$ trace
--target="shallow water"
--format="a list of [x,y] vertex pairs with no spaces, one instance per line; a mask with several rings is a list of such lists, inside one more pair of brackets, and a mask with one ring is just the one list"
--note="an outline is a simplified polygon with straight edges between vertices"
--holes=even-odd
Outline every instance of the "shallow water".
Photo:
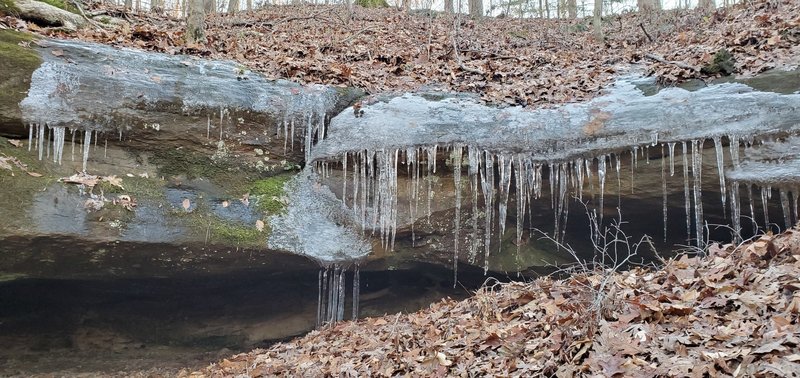
[[[317,300],[317,270],[286,273],[251,271],[220,275],[196,275],[172,278],[108,279],[77,280],[20,279],[0,283],[0,375],[65,374],[149,371],[172,373],[183,367],[198,368],[238,351],[267,346],[274,342],[302,334],[314,328]],[[438,266],[419,264],[410,270],[380,271],[361,270],[360,317],[375,316],[402,311],[415,311],[445,297],[465,298],[486,279],[481,272],[464,267],[459,278],[461,285],[453,289],[451,271]],[[350,274],[346,285],[352,287]]]

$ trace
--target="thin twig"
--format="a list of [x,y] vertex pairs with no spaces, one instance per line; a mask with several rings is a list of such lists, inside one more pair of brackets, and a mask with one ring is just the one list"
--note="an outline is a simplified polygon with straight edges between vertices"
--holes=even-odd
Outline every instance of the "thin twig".
[[643,24],[644,23],[639,23],[639,25],[638,25],[641,29],[649,41],[650,42],[652,43],[653,41],[653,39],[646,30]]
[[77,8],[84,19],[86,20],[99,31],[103,32],[105,34],[106,32],[102,26],[95,21],[88,17],[81,6],[77,0],[71,0],[72,4]]

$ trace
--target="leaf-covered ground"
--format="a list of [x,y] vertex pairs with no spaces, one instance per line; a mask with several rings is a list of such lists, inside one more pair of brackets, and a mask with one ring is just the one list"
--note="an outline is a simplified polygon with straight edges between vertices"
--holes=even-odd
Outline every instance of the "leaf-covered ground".
[[766,235],[741,247],[712,245],[704,257],[682,257],[670,260],[659,270],[640,269],[610,274],[585,274],[562,280],[544,278],[528,283],[497,284],[494,288],[484,288],[473,297],[460,302],[445,300],[417,313],[392,315],[340,323],[293,341],[225,359],[199,372],[181,374],[192,377],[215,377],[245,374],[251,377],[278,376],[296,377],[437,376],[600,376],[604,377],[701,376],[797,377],[800,370],[800,229],[792,229],[778,236]]
[[[592,34],[590,20],[556,20],[497,18],[471,19],[467,17],[396,10],[356,8],[351,19],[343,6],[269,6],[256,12],[208,16],[208,44],[188,46],[184,43],[183,21],[163,16],[127,14],[130,24],[101,31],[94,28],[85,29],[77,34],[77,38],[171,53],[188,53],[235,60],[270,77],[289,79],[304,83],[320,83],[361,87],[371,92],[443,89],[478,93],[487,102],[498,104],[544,105],[585,100],[592,97],[620,71],[631,64],[640,65],[645,73],[655,75],[664,83],[673,83],[690,78],[707,79],[716,75],[700,69],[714,62],[715,53],[726,48],[736,61],[729,68],[742,75],[754,74],[776,66],[800,64],[800,2],[794,0],[754,0],[745,5],[720,9],[712,14],[685,10],[648,14],[629,13],[622,16],[610,16],[604,21],[605,41],[597,42]],[[73,37],[58,30],[39,30],[54,36]]]

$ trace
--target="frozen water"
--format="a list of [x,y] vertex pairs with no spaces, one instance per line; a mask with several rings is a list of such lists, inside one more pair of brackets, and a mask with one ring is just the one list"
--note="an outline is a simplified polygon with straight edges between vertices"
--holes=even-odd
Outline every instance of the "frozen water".
[[347,263],[363,258],[371,252],[371,244],[358,229],[359,221],[353,212],[345,207],[343,203],[325,186],[318,183],[318,177],[308,168],[287,183],[286,188],[288,206],[285,213],[270,218],[271,232],[268,242],[270,248],[288,251],[314,259],[324,266]]

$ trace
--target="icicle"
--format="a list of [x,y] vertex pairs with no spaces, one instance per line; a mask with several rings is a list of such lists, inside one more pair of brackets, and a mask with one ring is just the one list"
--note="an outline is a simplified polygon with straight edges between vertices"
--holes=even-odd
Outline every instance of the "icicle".
[[75,139],[76,129],[71,129],[71,161],[75,161],[74,155],[75,153]]
[[345,281],[346,275],[344,266],[340,271],[339,278],[340,280],[338,286],[338,297],[337,301],[338,305],[336,319],[337,322],[344,319],[345,295]]
[[62,161],[63,151],[65,136],[65,127],[54,127],[53,130],[53,162],[61,165]]
[[603,221],[604,207],[604,193],[606,174],[606,157],[607,156],[603,155],[598,158],[598,170],[599,192],[599,222],[598,226],[602,228]]
[[675,163],[674,154],[675,146],[675,142],[669,142],[668,145],[669,156],[670,164],[670,176],[674,176],[675,172]]
[[51,129],[45,126],[43,126],[46,130],[45,142],[46,156],[49,160],[50,154],[50,143],[47,143],[50,141],[51,133]]
[[468,154],[470,189],[472,200],[472,214],[471,218],[472,228],[472,232],[469,251],[469,262],[474,264],[477,253],[478,243],[478,174],[480,167],[480,151],[472,145],[467,148]]
[[687,240],[691,240],[691,200],[689,187],[688,166],[688,151],[687,142],[683,141],[682,144],[682,160],[683,166],[684,186],[685,208],[686,221],[687,235]]
[[[507,205],[509,196],[510,184],[511,180],[512,158],[501,154],[498,156],[499,160],[498,165],[500,177],[498,192],[499,201],[498,206],[498,215],[499,235],[501,239],[504,236],[507,222]],[[502,250],[502,243],[499,243],[498,250]]]
[[429,225],[432,212],[431,204],[433,196],[432,183],[435,171],[436,157],[436,146],[430,146],[426,148],[427,162],[426,178],[427,178],[427,220]]
[[798,188],[796,187],[792,190],[793,212],[793,221],[792,225],[796,225],[798,222],[798,197],[800,197],[798,192]]
[[29,133],[28,146],[28,151],[30,152],[32,148],[33,140],[33,126],[34,125],[30,124],[28,126]]
[[322,307],[323,285],[322,283],[323,279],[323,274],[324,268],[321,268],[318,273],[318,299],[316,327],[318,328],[321,326],[322,314]]
[[561,228],[557,230],[560,237],[556,239],[563,243],[565,235],[569,207],[568,209],[567,173],[566,168],[564,164],[559,164],[559,197],[558,212],[561,219]]
[[342,159],[342,166],[343,176],[342,181],[343,185],[342,190],[342,201],[345,205],[346,207],[347,201],[347,181],[348,159],[348,154],[349,153],[345,152]]
[[633,194],[635,190],[634,172],[637,167],[638,169],[637,150],[638,147],[634,146],[631,152],[631,194]]
[[107,139],[105,139],[104,142],[104,159],[107,158]]
[[763,207],[763,213],[765,224],[765,230],[771,230],[768,209],[768,197],[770,196],[771,188],[769,187],[761,187],[760,193],[761,195],[761,199]]
[[329,287],[329,279],[328,274],[331,268],[327,266],[323,268],[322,273],[321,292],[320,296],[319,313],[318,325],[321,326],[327,321],[328,315],[329,295],[328,297]]
[[792,225],[791,218],[791,213],[789,199],[786,190],[780,188],[779,192],[780,196],[780,200],[783,214],[785,229],[789,229]]
[[515,259],[517,272],[520,272],[521,268],[521,259],[520,252],[524,227],[524,219],[526,204],[526,195],[527,191],[526,184],[526,167],[523,160],[523,155],[520,153],[517,157],[517,163],[513,165],[514,170],[516,193],[516,250]]
[[83,154],[82,167],[83,172],[86,172],[90,146],[91,146],[92,134],[92,130],[86,130],[84,133]]
[[484,198],[485,214],[484,247],[485,251],[484,258],[484,273],[488,273],[490,250],[490,244],[492,233],[494,206],[494,157],[489,151],[484,151],[484,163],[481,172],[481,186]]
[[44,149],[45,137],[44,135],[46,126],[44,125],[37,125],[37,147],[39,160],[43,160]]
[[704,244],[704,224],[702,198],[702,186],[701,182],[702,174],[702,162],[703,144],[704,140],[696,140],[691,142],[692,146],[692,164],[693,186],[693,194],[695,209],[696,244],[696,245],[701,248]]
[[360,273],[359,264],[355,264],[353,284],[353,289],[352,312],[352,319],[354,320],[358,319],[359,311],[360,282]]
[[416,148],[408,148],[406,151],[406,161],[408,174],[411,176],[411,181],[409,191],[409,213],[411,220],[412,246],[415,246],[415,239],[416,204],[418,200],[417,185],[418,187],[418,172],[417,168],[418,164],[417,157],[417,152]]
[[463,147],[461,144],[455,144],[453,154],[453,174],[455,190],[455,195],[454,244],[453,266],[454,278],[453,288],[457,288],[458,258],[459,255],[458,250],[459,248],[461,212],[461,190],[461,171]]
[[210,115],[207,114],[207,139],[210,139]]
[[663,234],[664,242],[668,241],[667,240],[667,225],[668,211],[666,177],[666,164],[664,158],[664,146],[662,143],[661,164],[662,193],[663,200],[663,204],[662,208],[663,212]]
[[721,137],[717,136],[713,138],[715,148],[716,156],[718,172],[720,186],[720,190],[722,206],[722,212],[724,216],[726,209],[726,188],[724,172],[724,159],[723,148],[722,144]]
[[751,184],[747,184],[747,191],[748,201],[750,213],[750,218],[752,225],[753,229],[753,233],[756,234],[758,231],[758,227],[757,222],[755,216],[754,206],[754,202],[752,190],[752,186]]
[[220,108],[220,122],[219,126],[220,130],[219,139],[221,141],[223,141],[223,128],[224,130],[223,124],[224,110],[222,106]]
[[741,212],[739,194],[739,183],[734,181],[731,185],[730,200],[731,211],[732,225],[734,232],[733,242],[738,242],[742,240],[741,235]]
[[584,159],[580,158],[576,158],[574,162],[575,173],[575,177],[577,180],[578,197],[579,201],[582,201],[583,183],[583,179]]
[[729,149],[733,165],[737,168],[740,167],[740,163],[739,152],[740,145],[739,138],[735,135],[728,135],[729,145]]

